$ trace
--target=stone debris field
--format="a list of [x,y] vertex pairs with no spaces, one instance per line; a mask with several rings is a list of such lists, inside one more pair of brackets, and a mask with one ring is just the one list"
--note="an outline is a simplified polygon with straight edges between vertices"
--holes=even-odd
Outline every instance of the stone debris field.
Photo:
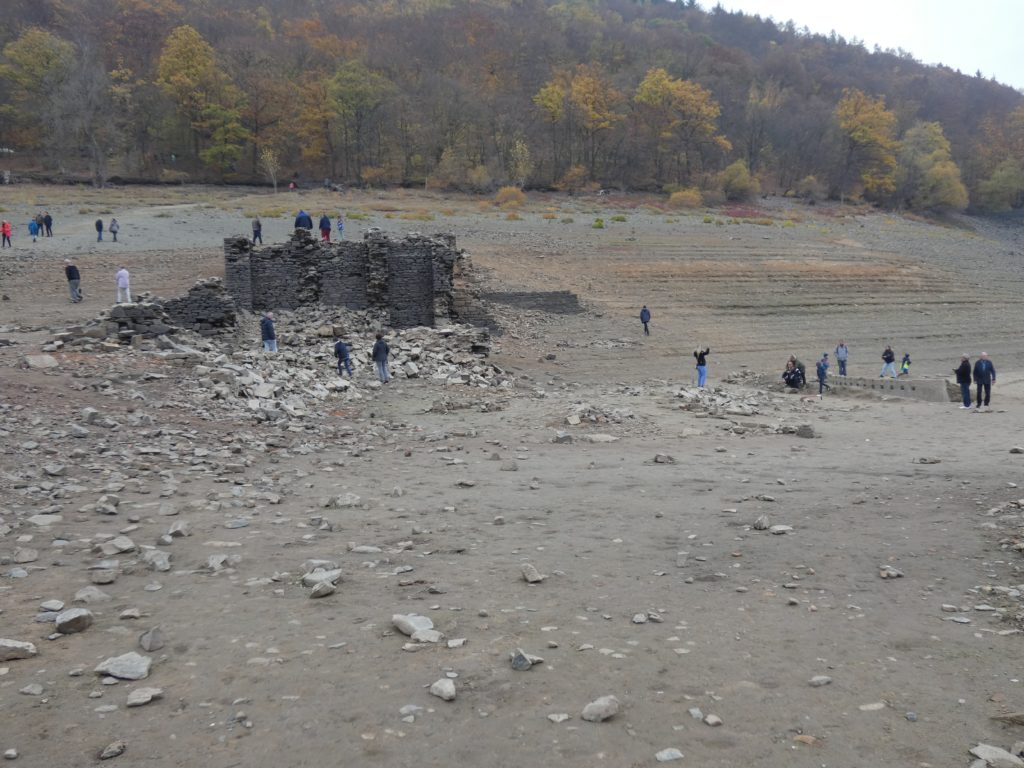
[[[33,305],[24,294],[58,275],[63,254],[56,251],[4,267],[0,323],[0,751],[13,766],[256,766],[654,766],[871,766],[1024,768],[1024,387],[1013,343],[990,347],[1000,375],[991,413],[963,413],[955,405],[855,391],[827,397],[784,391],[774,364],[792,351],[776,345],[796,321],[769,319],[750,342],[735,315],[707,324],[708,307],[661,323],[656,302],[650,339],[634,318],[645,296],[630,282],[615,302],[555,238],[541,263],[550,291],[576,291],[581,311],[563,314],[499,301],[502,292],[543,290],[522,262],[542,238],[528,220],[518,241],[498,221],[463,214],[446,223],[473,256],[490,329],[443,317],[432,325],[395,326],[387,305],[348,308],[318,301],[275,310],[279,354],[259,350],[259,308],[237,306],[223,285],[223,236],[188,254],[189,281],[147,247],[123,256],[143,287],[135,304],[114,306],[91,296],[72,308],[56,289]],[[961,353],[986,340],[946,336],[916,339],[923,377],[943,378]],[[878,309],[840,313],[871,376]],[[369,355],[377,331],[386,333],[392,352],[390,384],[377,382]],[[711,346],[709,388],[693,387],[690,347]],[[331,347],[338,337],[350,344],[355,376],[339,376]],[[933,270],[934,239],[923,238],[901,258]],[[1019,246],[988,234],[973,244],[996,257]],[[697,221],[674,235],[698,245],[708,236]],[[82,258],[86,275],[103,270],[96,255]],[[919,223],[894,235],[914,244]],[[831,335],[800,353],[809,362]],[[991,263],[972,290],[984,293]]]

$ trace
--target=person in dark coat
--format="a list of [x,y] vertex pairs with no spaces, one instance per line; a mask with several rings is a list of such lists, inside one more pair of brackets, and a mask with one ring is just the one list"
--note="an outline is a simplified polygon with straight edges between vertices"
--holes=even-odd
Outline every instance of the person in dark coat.
[[879,377],[884,378],[888,372],[892,377],[895,380],[898,376],[895,365],[895,354],[890,345],[887,345],[882,355],[883,365]]
[[308,213],[303,210],[300,210],[295,219],[295,229],[303,229],[312,230],[313,228],[312,218]]
[[822,357],[816,364],[816,370],[819,386],[819,400],[823,395],[823,391],[832,389],[827,383],[828,370],[830,365],[828,353],[824,353]]
[[977,397],[976,412],[983,410],[990,410],[989,406],[992,386],[996,380],[996,371],[986,352],[982,352],[979,358],[974,364],[973,375],[974,381],[977,387]]
[[705,387],[707,378],[707,362],[706,358],[710,353],[710,348],[708,347],[703,350],[695,350],[693,354],[696,360],[696,368],[698,376],[698,381],[697,386],[702,389]]
[[321,236],[323,242],[330,242],[331,236],[331,221],[325,212],[320,218],[319,223],[319,228]]
[[278,348],[275,329],[273,319],[273,313],[268,310],[260,321],[261,335],[264,351],[271,352],[278,352]]
[[334,349],[334,353],[337,359],[337,367],[339,376],[343,376],[346,371],[350,379],[353,377],[349,348],[345,341],[339,339],[335,341]]
[[80,286],[81,275],[79,270],[71,259],[65,259],[65,274],[68,284],[69,292],[72,303],[77,303],[83,300],[83,295]]
[[97,234],[97,242],[101,242],[103,234],[104,224],[102,219],[97,219],[95,223],[95,227]]
[[953,371],[956,375],[956,379],[961,391],[962,403],[959,409],[970,409],[972,402],[971,392],[972,370],[968,355],[966,353],[962,355],[960,365]]
[[651,312],[645,304],[640,313],[640,320],[643,325],[644,329],[644,334],[649,337],[650,333],[648,325],[651,319]]
[[45,230],[45,237],[52,237],[52,230],[53,218],[47,210],[44,215],[43,219]]
[[389,383],[391,376],[388,367],[388,360],[390,353],[390,349],[387,343],[383,338],[383,334],[377,332],[376,337],[376,341],[372,349],[372,357],[379,378],[382,383]]
[[263,245],[262,232],[262,222],[258,216],[252,220],[251,225],[253,234],[252,239],[253,245],[257,242]]

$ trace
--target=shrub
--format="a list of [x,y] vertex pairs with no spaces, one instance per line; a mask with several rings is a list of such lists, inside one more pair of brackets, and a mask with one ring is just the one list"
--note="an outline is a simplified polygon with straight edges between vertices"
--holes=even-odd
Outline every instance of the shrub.
[[571,217],[565,217],[560,220],[562,224],[570,224],[574,222],[574,219]]
[[745,200],[759,193],[759,185],[756,179],[751,176],[745,161],[737,160],[724,169],[719,177],[719,183],[726,199],[732,201]]
[[611,216],[611,221],[618,222],[626,222],[628,218],[624,215],[619,214]]
[[505,219],[512,221],[518,221],[522,219],[515,211],[511,211],[506,215]]
[[554,213],[552,213],[548,212],[550,213],[544,213],[542,216],[543,219],[548,220],[553,220],[557,218],[557,215]]
[[592,228],[597,229],[605,229],[605,223],[602,218],[596,218],[592,224]]
[[703,223],[710,224],[710,223],[714,223],[714,219],[713,216],[709,215],[705,215],[703,218]]
[[522,190],[514,186],[504,186],[499,189],[494,198],[494,203],[503,208],[513,209],[522,206],[526,201],[526,195]]
[[699,189],[692,188],[683,189],[672,192],[668,200],[669,207],[675,209],[694,209],[702,206],[703,202],[703,197]]
[[589,175],[585,166],[577,165],[568,169],[560,181],[557,186],[562,189],[569,192],[575,192],[580,190],[586,185]]
[[798,196],[810,202],[816,202],[824,198],[825,192],[824,186],[814,175],[808,175],[798,182],[796,186],[796,191]]
[[346,214],[346,218],[353,220],[368,220],[370,217],[370,215],[359,211],[349,212]]

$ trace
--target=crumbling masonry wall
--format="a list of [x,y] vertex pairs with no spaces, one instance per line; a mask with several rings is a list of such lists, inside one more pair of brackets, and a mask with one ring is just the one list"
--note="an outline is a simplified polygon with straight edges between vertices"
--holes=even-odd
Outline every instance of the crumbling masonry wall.
[[238,307],[254,310],[291,309],[316,303],[353,309],[385,309],[392,327],[431,326],[460,320],[457,308],[466,302],[456,298],[456,266],[463,258],[450,234],[427,236],[411,234],[397,240],[375,229],[368,230],[362,241],[322,243],[307,230],[297,229],[289,241],[256,248],[247,237],[238,236],[225,239],[225,287]]

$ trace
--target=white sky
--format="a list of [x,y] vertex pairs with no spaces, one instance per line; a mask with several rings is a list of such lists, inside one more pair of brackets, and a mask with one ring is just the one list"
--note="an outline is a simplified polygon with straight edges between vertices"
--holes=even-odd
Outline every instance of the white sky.
[[1024,0],[840,0],[703,0],[699,5],[710,11],[719,1],[724,9],[769,17],[782,23],[792,19],[799,30],[805,26],[813,33],[829,34],[833,30],[847,40],[860,39],[870,52],[876,43],[883,49],[903,49],[925,64],[942,64],[972,76],[979,69],[986,78],[994,76],[997,81],[1024,91]]

